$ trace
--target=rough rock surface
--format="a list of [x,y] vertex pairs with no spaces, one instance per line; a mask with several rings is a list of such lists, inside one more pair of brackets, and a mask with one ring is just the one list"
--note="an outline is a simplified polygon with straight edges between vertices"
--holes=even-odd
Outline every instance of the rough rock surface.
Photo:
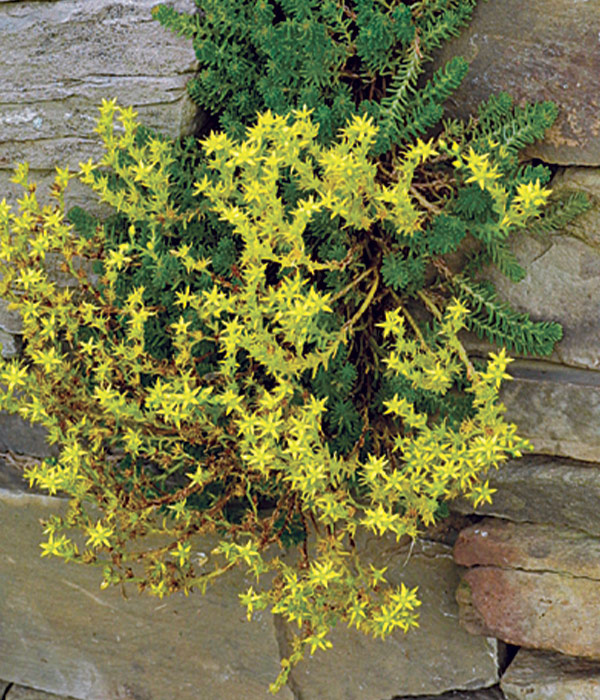
[[509,370],[515,379],[503,386],[501,396],[507,408],[507,418],[518,425],[518,434],[530,440],[536,453],[553,455],[594,462],[600,457],[600,372],[588,371],[523,360],[512,364]]
[[47,431],[41,424],[32,424],[17,414],[12,414],[2,411],[0,415],[0,452],[5,452],[9,450],[18,454],[30,455],[38,457],[58,456],[60,449],[57,444],[49,445],[46,440]]
[[[291,687],[302,700],[344,700],[348,699],[373,700],[411,694],[438,694],[449,689],[475,689],[493,685],[498,679],[497,645],[495,640],[486,640],[468,635],[458,625],[455,591],[458,581],[458,573],[452,560],[450,548],[439,543],[427,542],[416,543],[409,557],[409,548],[391,542],[387,546],[368,540],[364,546],[369,553],[373,552],[375,566],[388,565],[386,576],[390,582],[398,584],[402,581],[409,587],[419,586],[420,608],[420,627],[406,634],[396,633],[384,641],[372,639],[343,627],[331,634],[332,648],[325,653],[317,651],[312,658],[302,663],[292,671]],[[285,626],[283,632],[289,634],[295,628]]]
[[600,696],[600,663],[593,661],[565,656],[560,654],[521,649],[502,678],[501,685],[507,700],[597,700]]
[[452,691],[439,695],[431,695],[405,696],[394,698],[392,700],[504,700],[504,695],[498,686],[472,691]]
[[47,693],[43,691],[25,687],[18,685],[13,685],[6,696],[5,700],[75,700],[64,696],[59,696],[55,694]]
[[565,164],[600,165],[600,55],[598,38],[600,29],[600,5],[598,0],[575,1],[571,0],[537,0],[533,2],[518,0],[491,0],[478,3],[472,23],[462,31],[461,35],[443,48],[437,61],[438,65],[455,55],[463,55],[470,62],[470,69],[460,89],[451,100],[451,112],[464,117],[475,112],[479,103],[494,93],[507,90],[517,102],[526,101],[553,100],[561,110],[559,118],[544,141],[531,148],[530,155],[552,163]]
[[461,623],[470,633],[496,637],[510,644],[532,648],[556,651],[569,655],[600,659],[600,619],[597,612],[600,601],[600,581],[555,573],[533,572],[489,566],[479,566],[466,570],[457,591]]
[[[565,229],[538,236],[522,233],[512,238],[511,247],[527,275],[518,283],[512,282],[492,268],[486,269],[485,276],[494,282],[500,298],[509,302],[516,310],[529,313],[535,320],[555,321],[561,323],[564,335],[550,361],[575,367],[600,370],[600,286],[597,281],[600,276],[600,170],[593,168],[568,168],[557,173],[549,186],[556,193],[575,191],[586,193],[592,205],[586,213],[573,220]],[[468,346],[486,351],[492,347],[470,334],[465,341]]]
[[458,564],[470,567],[464,574],[457,594],[463,626],[476,634],[493,635],[511,644],[600,659],[600,625],[595,609],[600,601],[600,541],[582,532],[550,525],[511,522],[487,518],[461,531],[454,547],[454,558]]
[[[248,583],[235,575],[205,595],[175,596],[161,601],[129,591],[127,600],[115,589],[100,591],[100,572],[93,568],[67,564],[55,558],[40,558],[39,543],[43,537],[39,520],[47,518],[65,503],[59,499],[5,490],[0,490],[0,670],[0,678],[25,686],[84,700],[230,700],[234,698],[269,698],[268,685],[277,675],[279,668],[279,652],[271,616],[265,614],[248,623],[236,595]],[[286,688],[280,693],[283,700],[291,700],[291,692]]]
[[[151,18],[150,12],[157,0],[62,0],[58,2],[24,1],[20,2],[0,2],[0,92],[3,104],[0,116],[0,192],[10,201],[21,194],[21,188],[9,182],[13,165],[26,159],[30,164],[33,179],[42,183],[42,192],[52,179],[55,166],[69,164],[75,171],[79,162],[102,153],[99,137],[93,131],[102,99],[116,98],[122,106],[134,105],[145,125],[175,136],[193,131],[197,110],[187,95],[185,85],[197,66],[191,42],[166,30]],[[91,198],[86,188],[73,188],[69,204],[83,204]],[[197,8],[192,0],[175,0],[176,9],[192,12]]]
[[[490,485],[498,491],[492,495],[493,503],[479,506],[476,513],[497,516],[519,522],[529,521],[539,523],[548,523],[582,530],[593,535],[600,535],[600,520],[598,516],[598,504],[600,500],[600,466],[590,463],[552,457],[532,455],[500,465],[499,470],[490,472]],[[474,513],[473,506],[463,499],[451,502],[450,506],[453,510],[463,513]]]
[[498,685],[491,688],[483,688],[480,690],[452,690],[448,693],[442,693],[442,695],[403,695],[402,697],[392,698],[392,700],[504,700],[504,696]]
[[1,356],[7,359],[14,356],[18,353],[18,349],[16,340],[14,336],[8,333],[0,328],[0,334]]
[[527,523],[516,523],[496,518],[485,518],[478,523],[462,530],[453,548],[453,555],[457,564],[467,567],[480,566],[494,566],[532,571],[548,571],[567,574],[572,576],[600,580],[600,539],[590,536],[583,532],[550,525]]

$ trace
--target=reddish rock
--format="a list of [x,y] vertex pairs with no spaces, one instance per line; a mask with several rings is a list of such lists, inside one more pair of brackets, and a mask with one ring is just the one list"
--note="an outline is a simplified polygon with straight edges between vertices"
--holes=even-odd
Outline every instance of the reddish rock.
[[527,523],[516,523],[496,518],[487,518],[479,523],[466,528],[461,531],[454,546],[454,559],[458,564],[471,567],[477,565],[516,568],[531,571],[548,571],[600,580],[600,540],[580,531],[546,525]]
[[553,573],[538,573],[484,566],[468,569],[464,575],[457,593],[461,624],[473,634],[492,636],[514,645],[556,651],[569,655],[600,659],[600,581]]

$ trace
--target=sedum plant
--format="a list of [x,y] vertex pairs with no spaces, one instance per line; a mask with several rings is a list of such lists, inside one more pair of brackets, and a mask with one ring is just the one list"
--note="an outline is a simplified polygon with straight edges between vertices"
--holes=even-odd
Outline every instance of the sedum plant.
[[[350,2],[297,0],[250,2],[246,0],[197,0],[198,14],[187,15],[160,4],[152,13],[162,25],[191,39],[199,62],[199,74],[188,85],[190,95],[208,116],[209,125],[219,124],[229,135],[240,140],[261,110],[285,115],[291,109],[312,109],[311,118],[319,127],[316,139],[322,144],[331,144],[339,126],[354,115],[371,117],[378,132],[369,152],[378,162],[380,181],[395,183],[401,153],[418,139],[436,136],[457,142],[462,151],[490,157],[502,185],[514,195],[521,184],[550,181],[550,168],[521,164],[519,150],[541,137],[556,117],[556,107],[550,103],[514,107],[508,94],[492,97],[470,122],[442,121],[444,101],[458,88],[467,71],[467,62],[458,56],[434,72],[425,72],[435,50],[470,20],[476,0],[421,0],[412,2],[360,0]],[[336,219],[319,212],[309,223],[303,239],[319,261],[351,259],[349,266],[320,275],[319,285],[334,295],[337,324],[344,325],[361,307],[372,289],[374,268],[379,272],[375,296],[382,309],[396,297],[418,301],[419,292],[440,282],[471,309],[465,326],[481,338],[521,354],[549,355],[562,332],[558,323],[533,322],[497,298],[493,286],[480,280],[479,271],[491,263],[516,282],[525,274],[509,248],[510,229],[499,229],[489,193],[451,166],[452,156],[443,153],[419,165],[410,186],[412,198],[418,198],[424,214],[422,231],[408,241],[400,241],[382,225],[377,226],[377,236],[348,235]],[[374,340],[377,313],[362,315],[360,336],[339,350],[326,369],[320,367],[309,389],[327,400],[323,424],[333,450],[346,455],[360,439],[372,446],[382,428],[376,425],[383,401],[399,391],[425,412],[441,412],[458,422],[470,411],[470,402],[461,391],[439,402],[436,396],[379,372],[382,357]],[[202,222],[196,221],[178,236],[213,259],[218,273],[229,278],[239,252],[227,224],[217,221],[209,211]],[[203,178],[203,161],[193,158],[193,143],[177,151],[171,179],[173,195],[188,201],[194,180]],[[545,208],[544,225],[553,228],[586,208],[585,200],[579,193]],[[177,318],[168,318],[170,303],[165,299],[165,314],[155,323],[149,344],[167,354],[171,351],[168,336],[160,329]],[[123,288],[136,282],[156,289],[154,271],[142,265],[135,275],[122,280]],[[280,196],[288,207],[299,197],[293,181],[283,177]],[[114,223],[113,245],[131,223],[126,218]],[[157,297],[169,296],[164,283]],[[350,284],[354,284],[351,294],[340,294]],[[440,267],[440,255],[452,269]]]
[[[257,582],[239,595],[248,612],[269,609],[297,625],[298,633],[272,690],[280,688],[305,651],[329,647],[328,632],[338,622],[380,638],[418,625],[418,592],[388,584],[385,571],[368,564],[356,544],[366,534],[412,539],[447,513],[447,502],[461,494],[476,505],[492,498],[487,472],[529,446],[504,419],[498,393],[509,363],[505,350],[548,356],[563,332],[557,323],[535,322],[500,301],[478,271],[491,264],[516,282],[525,274],[510,250],[509,238],[525,228],[546,232],[562,226],[587,205],[578,193],[554,201],[548,188],[549,168],[520,163],[519,150],[541,137],[557,115],[551,102],[515,108],[507,94],[490,98],[470,122],[442,121],[444,103],[464,78],[467,62],[457,57],[425,81],[424,67],[435,49],[468,21],[476,1],[270,0],[197,0],[199,14],[187,17],[161,5],[153,13],[162,24],[191,38],[201,66],[189,94],[221,130],[174,142],[137,124],[133,110],[104,101],[97,129],[106,149],[101,161],[80,164],[79,176],[116,214],[102,222],[80,209],[64,212],[64,190],[75,175],[59,168],[50,205],[41,208],[24,164],[14,177],[25,189],[18,214],[0,203],[0,292],[23,317],[23,354],[0,367],[0,408],[45,426],[60,455],[31,464],[25,473],[32,485],[70,496],[67,514],[47,521],[42,553],[102,567],[104,586],[128,582],[156,596],[205,588],[236,565],[245,568]],[[470,357],[460,341],[465,328],[500,346],[487,360]],[[208,561],[197,561],[194,542],[198,535],[212,535],[219,541]],[[60,289],[53,275],[57,260],[78,284]]]
[[[305,651],[331,646],[326,634],[339,621],[377,638],[418,625],[417,590],[388,584],[384,571],[364,562],[355,545],[364,532],[410,539],[437,519],[445,502],[461,494],[476,505],[492,497],[486,473],[529,446],[504,419],[498,395],[509,361],[503,348],[476,367],[458,338],[472,312],[465,301],[467,284],[443,256],[461,242],[451,222],[431,226],[432,208],[413,186],[425,166],[440,163],[467,187],[477,187],[488,199],[495,227],[488,223],[489,239],[501,241],[538,218],[550,194],[537,177],[524,176],[508,187],[494,158],[446,138],[418,140],[397,155],[394,178],[382,177],[382,165],[371,153],[379,132],[369,116],[353,116],[330,146],[321,144],[310,110],[302,109],[285,116],[264,112],[241,140],[215,132],[202,141],[203,173],[185,206],[171,197],[172,144],[146,133],[140,146],[134,112],[104,101],[97,128],[107,151],[99,163],[82,163],[79,178],[131,222],[125,242],[109,247],[105,226],[76,229],[64,216],[64,191],[74,174],[59,169],[52,192],[56,204],[40,207],[24,164],[13,178],[26,189],[16,215],[4,201],[0,206],[0,294],[23,315],[24,356],[2,362],[0,408],[45,426],[60,455],[28,466],[29,484],[70,496],[67,514],[49,519],[42,554],[102,566],[104,586],[127,581],[160,597],[178,590],[201,590],[235,565],[247,569],[257,582],[239,596],[248,611],[268,609],[297,624],[298,634],[272,690],[280,688]],[[314,389],[316,379],[342,356],[355,353],[365,332],[377,345],[378,372],[393,392],[365,410],[365,419],[380,428],[371,443],[361,438],[347,453],[333,448],[324,424],[327,399]],[[177,319],[166,330],[173,348],[168,357],[156,358],[146,347],[147,323],[162,310],[142,284],[123,294],[118,284],[129,271],[164,268],[172,262]],[[228,275],[219,274],[212,260],[171,234],[211,215],[227,225],[237,254]],[[386,253],[401,267],[419,252],[438,274],[429,285],[401,287],[386,270]],[[335,221],[345,255],[319,255],[310,244],[310,226],[320,220]],[[211,533],[220,539],[208,566],[193,558],[194,537]],[[58,258],[79,284],[60,289],[50,273]],[[372,240],[382,251],[370,268],[360,264]],[[465,411],[441,411],[444,402],[456,403],[456,393],[468,399]],[[299,556],[292,562],[279,548],[297,544]],[[411,303],[420,301],[428,315],[418,315]],[[346,305],[366,281],[368,291]],[[342,319],[338,308],[353,310]],[[281,197],[287,187],[295,196]]]
[[255,119],[257,113],[269,109],[282,114],[305,105],[314,111],[313,117],[319,125],[319,142],[331,142],[340,126],[354,113],[367,113],[375,119],[379,127],[376,145],[380,152],[389,149],[391,143],[421,134],[441,119],[443,102],[460,83],[468,68],[464,58],[453,59],[444,69],[437,72],[422,90],[415,90],[417,81],[432,53],[470,20],[477,0],[419,0],[414,2],[363,0],[342,3],[337,0],[195,0],[199,10],[193,15],[178,12],[165,5],[155,6],[152,14],[162,25],[192,40],[200,70],[187,86],[191,98],[231,135],[242,138],[246,126]]

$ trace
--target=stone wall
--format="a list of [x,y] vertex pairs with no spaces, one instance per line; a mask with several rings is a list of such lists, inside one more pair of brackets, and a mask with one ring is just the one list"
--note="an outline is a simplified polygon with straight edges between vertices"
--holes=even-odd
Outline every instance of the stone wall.
[[[586,191],[592,202],[591,210],[568,227],[544,237],[522,236],[512,246],[528,275],[517,285],[495,277],[500,294],[519,310],[531,313],[534,318],[558,321],[564,326],[564,337],[550,361],[518,360],[510,367],[515,378],[503,391],[509,415],[535,446],[535,454],[503,466],[489,481],[496,490],[493,503],[477,510],[488,517],[462,531],[454,547],[454,560],[461,568],[461,581],[457,593],[462,626],[474,634],[493,637],[520,648],[500,681],[507,699],[600,698],[600,630],[596,608],[600,593],[600,508],[600,283],[600,2],[492,0],[480,6],[469,29],[445,48],[440,61],[458,53],[467,56],[472,68],[450,109],[464,116],[493,91],[508,90],[517,100],[552,99],[560,106],[560,117],[545,141],[529,149],[529,156],[560,166],[550,186],[557,190],[574,189]],[[473,512],[465,502],[453,505],[461,513]]]
[[[528,154],[559,167],[551,187],[584,189],[593,201],[592,210],[565,229],[543,237],[521,236],[513,245],[528,274],[518,285],[496,280],[502,295],[516,307],[540,319],[561,321],[566,333],[555,354],[544,362],[519,357],[511,367],[515,378],[503,392],[510,416],[534,445],[536,453],[505,465],[491,477],[495,502],[473,513],[466,502],[457,502],[448,524],[409,551],[394,544],[366,545],[375,560],[388,563],[391,579],[421,586],[422,624],[419,631],[378,643],[357,634],[336,631],[333,650],[299,665],[280,697],[301,700],[377,700],[439,697],[466,700],[600,698],[600,514],[600,45],[600,0],[490,0],[480,3],[471,26],[442,52],[437,63],[459,53],[470,59],[471,71],[449,110],[464,116],[491,93],[505,88],[518,100],[553,99],[562,113],[548,138]],[[13,453],[44,456],[50,451],[42,434],[14,416],[0,415],[0,449],[7,458],[0,463],[0,679],[0,695],[10,700],[51,700],[56,694],[84,700],[220,700],[265,698],[289,635],[281,621],[262,614],[248,624],[235,596],[241,582],[235,576],[207,596],[175,597],[161,601],[99,590],[97,571],[39,558],[40,520],[64,506],[63,501],[25,491]],[[23,158],[32,162],[33,177],[43,184],[51,179],[54,166],[68,162],[72,167],[101,151],[93,130],[97,104],[106,96],[136,107],[143,122],[172,135],[192,132],[198,119],[183,87],[196,66],[189,42],[164,31],[148,16],[154,0],[0,0],[0,196],[14,201],[17,192],[9,181],[12,163]],[[20,321],[0,306],[0,331],[4,357],[18,352]],[[81,187],[69,202],[94,207],[94,198]],[[192,10],[194,0],[177,0],[177,7]],[[475,351],[487,349],[472,338],[465,339]],[[196,546],[210,551],[209,541]]]

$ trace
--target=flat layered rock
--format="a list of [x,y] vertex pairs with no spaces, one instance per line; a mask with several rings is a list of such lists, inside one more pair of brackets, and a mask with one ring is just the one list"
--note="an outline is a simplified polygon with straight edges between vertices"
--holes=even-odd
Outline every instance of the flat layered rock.
[[[33,178],[48,186],[55,167],[70,164],[72,171],[81,162],[102,154],[100,140],[94,131],[102,99],[116,98],[121,106],[133,105],[145,125],[172,136],[191,133],[196,122],[197,110],[187,95],[185,85],[196,69],[197,64],[191,42],[163,28],[150,17],[155,0],[62,0],[58,2],[25,1],[0,3],[0,89],[3,104],[0,119],[0,191],[10,201],[21,195],[21,189],[9,182],[14,163],[26,160],[30,163]],[[192,0],[176,0],[176,9],[192,12],[197,8]],[[75,188],[70,204],[85,202],[87,189]]]
[[473,634],[496,637],[510,644],[600,660],[600,619],[597,614],[600,603],[600,581],[563,574],[535,572],[489,566],[477,566],[466,571],[457,590],[457,599],[459,604],[461,625]]
[[600,581],[600,539],[590,536],[583,532],[550,525],[527,523],[516,523],[496,518],[484,518],[481,522],[461,530],[454,546],[453,553],[456,563],[464,567],[483,566],[494,566],[531,571],[548,571],[593,579]]
[[47,441],[48,430],[40,424],[33,424],[24,419],[19,415],[1,411],[0,416],[0,452],[11,451],[18,454],[42,458],[59,455],[60,449],[57,444],[49,445]]
[[[525,271],[525,277],[518,283],[512,282],[491,267],[485,270],[485,276],[493,282],[501,299],[509,302],[516,311],[529,313],[534,320],[559,322],[563,327],[563,337],[549,361],[585,369],[600,370],[600,288],[597,281],[600,276],[600,169],[572,167],[555,174],[550,186],[555,193],[584,192],[592,204],[590,209],[569,223],[563,230],[535,236],[525,232],[515,235],[511,240],[511,248]],[[469,348],[486,352],[492,347],[471,334],[464,340]]]
[[[40,558],[39,542],[43,539],[40,521],[61,510],[65,501],[12,490],[0,490],[0,624],[0,678],[28,687],[83,700],[225,700],[236,698],[272,698],[267,688],[279,671],[279,651],[271,615],[261,613],[248,623],[237,594],[251,583],[235,573],[203,596],[197,593],[188,597],[177,595],[161,600],[129,591],[125,600],[118,589],[99,590],[101,576],[98,568],[67,564],[55,558]],[[281,693],[282,700],[291,700],[291,692],[286,687]],[[204,540],[207,553],[212,545]]]
[[600,3],[596,0],[577,2],[570,0],[491,0],[477,4],[472,23],[462,30],[460,36],[444,46],[437,60],[438,66],[455,55],[463,55],[470,62],[470,70],[461,87],[451,100],[450,113],[464,117],[476,113],[477,105],[491,95],[505,90],[519,102],[553,100],[560,109],[559,119],[543,141],[530,149],[529,154],[547,162],[561,164],[600,165],[600,52],[597,47],[600,28]]
[[[493,685],[498,679],[498,652],[496,640],[479,638],[469,635],[459,627],[455,592],[459,578],[449,547],[439,543],[421,541],[416,543],[412,551],[392,541],[387,545],[370,538],[364,545],[364,551],[372,554],[375,566],[387,565],[386,578],[397,585],[402,581],[409,587],[419,586],[420,609],[420,627],[406,634],[396,633],[381,642],[344,627],[334,630],[330,637],[334,647],[325,653],[319,651],[292,671],[291,687],[304,700],[345,700],[350,697],[371,700],[416,694],[438,695],[450,689],[475,689]],[[287,636],[296,629],[283,623],[282,633]]]
[[470,568],[464,573],[457,594],[461,615],[461,623],[474,634],[493,635],[511,644],[596,659],[600,659],[600,627],[596,607],[600,601],[600,540],[581,532],[555,526],[526,523],[514,523],[497,519],[487,518],[461,531],[453,548],[456,563]]
[[501,680],[501,686],[507,700],[596,700],[600,695],[600,663],[584,659],[565,656],[560,654],[520,649]]
[[492,495],[492,504],[483,504],[476,509],[464,499],[458,499],[450,503],[451,510],[465,514],[476,512],[480,514],[492,515],[518,522],[548,523],[584,531],[592,535],[600,535],[600,519],[598,515],[598,504],[600,500],[600,466],[591,463],[538,455],[532,455],[500,465],[499,469],[489,472],[489,485],[498,490]]
[[600,372],[570,368],[532,361],[521,360],[511,365],[509,370],[514,377],[513,381],[505,383],[501,391],[501,397],[507,408],[506,418],[518,426],[518,434],[528,439],[532,444],[536,453],[566,457],[594,462],[600,459]]

